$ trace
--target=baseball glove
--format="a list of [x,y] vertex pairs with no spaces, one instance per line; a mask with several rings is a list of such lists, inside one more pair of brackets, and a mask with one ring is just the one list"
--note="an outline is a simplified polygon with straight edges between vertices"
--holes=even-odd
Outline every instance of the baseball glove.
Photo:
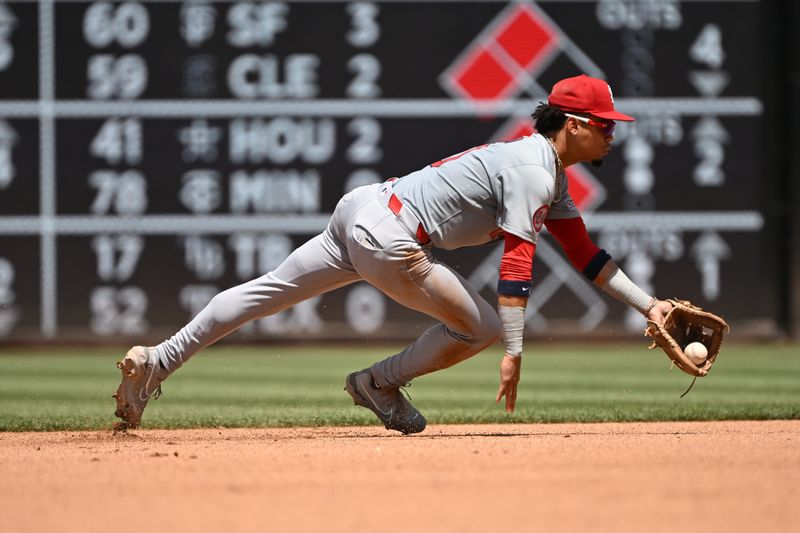
[[[705,376],[713,365],[719,353],[724,333],[730,330],[728,324],[720,317],[712,313],[705,311],[685,300],[669,299],[673,307],[666,316],[662,325],[649,320],[645,335],[652,337],[654,342],[648,348],[660,347],[678,368],[690,375],[697,377]],[[695,365],[684,352],[684,347],[693,342],[700,342],[708,349],[708,355],[706,361],[699,366]]]

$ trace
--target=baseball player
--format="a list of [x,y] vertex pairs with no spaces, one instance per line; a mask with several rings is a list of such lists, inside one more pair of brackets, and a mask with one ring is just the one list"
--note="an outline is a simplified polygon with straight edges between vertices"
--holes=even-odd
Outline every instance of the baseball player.
[[[115,395],[122,428],[137,428],[148,399],[160,394],[160,384],[196,353],[251,320],[274,314],[309,298],[364,279],[397,302],[436,318],[440,323],[430,328],[402,351],[346,377],[345,388],[355,403],[372,411],[387,428],[407,434],[423,431],[427,420],[399,390],[419,376],[452,366],[504,338],[506,352],[500,367],[501,380],[495,401],[505,398],[506,411],[514,411],[521,365],[524,313],[531,286],[532,262],[543,226],[560,242],[572,264],[604,291],[659,323],[672,305],[643,292],[592,241],[569,194],[565,168],[579,162],[601,163],[611,148],[615,121],[633,121],[632,117],[615,111],[610,86],[602,80],[583,75],[559,81],[533,115],[539,133],[511,141],[474,147],[441,160],[401,178],[357,188],[340,199],[325,230],[291,253],[274,271],[216,295],[203,310],[171,338],[154,347],[134,346],[118,364],[123,378]],[[499,267],[497,311],[461,276],[432,256],[432,248],[452,249],[479,245],[503,239],[505,249]]]

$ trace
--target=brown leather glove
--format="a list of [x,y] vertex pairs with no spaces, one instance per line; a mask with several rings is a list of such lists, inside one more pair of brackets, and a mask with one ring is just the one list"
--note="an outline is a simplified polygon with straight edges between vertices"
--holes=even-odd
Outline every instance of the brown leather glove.
[[[730,330],[728,324],[720,317],[712,313],[705,311],[685,300],[667,299],[673,306],[661,325],[649,319],[645,335],[650,336],[654,339],[649,349],[660,347],[679,369],[692,376],[701,377],[707,374],[719,354],[724,334]],[[700,342],[708,349],[708,355],[706,361],[699,366],[695,365],[684,352],[685,347],[692,342]]]

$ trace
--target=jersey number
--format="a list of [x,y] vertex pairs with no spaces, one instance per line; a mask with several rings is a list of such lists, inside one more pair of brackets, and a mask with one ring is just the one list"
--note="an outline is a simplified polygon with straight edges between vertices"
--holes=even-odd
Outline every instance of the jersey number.
[[446,163],[457,159],[471,152],[488,146],[488,144],[484,144],[466,150],[462,152],[441,160],[431,164],[433,168],[439,167]]

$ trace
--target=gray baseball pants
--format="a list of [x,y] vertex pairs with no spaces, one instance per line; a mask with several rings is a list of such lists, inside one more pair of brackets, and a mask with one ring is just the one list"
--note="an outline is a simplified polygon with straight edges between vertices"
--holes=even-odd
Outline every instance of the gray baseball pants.
[[370,368],[377,385],[402,386],[419,376],[451,366],[472,356],[500,339],[503,330],[496,311],[456,272],[433,258],[430,248],[417,243],[410,211],[401,212],[403,217],[396,216],[387,206],[391,191],[391,183],[363,186],[345,195],[339,202],[325,231],[310,240],[294,251],[274,270],[260,277],[217,294],[201,312],[176,334],[156,347],[162,364],[170,374],[200,350],[232,332],[247,322],[282,311],[304,300],[363,279],[400,304],[422,312],[440,321],[402,351],[375,364]]

